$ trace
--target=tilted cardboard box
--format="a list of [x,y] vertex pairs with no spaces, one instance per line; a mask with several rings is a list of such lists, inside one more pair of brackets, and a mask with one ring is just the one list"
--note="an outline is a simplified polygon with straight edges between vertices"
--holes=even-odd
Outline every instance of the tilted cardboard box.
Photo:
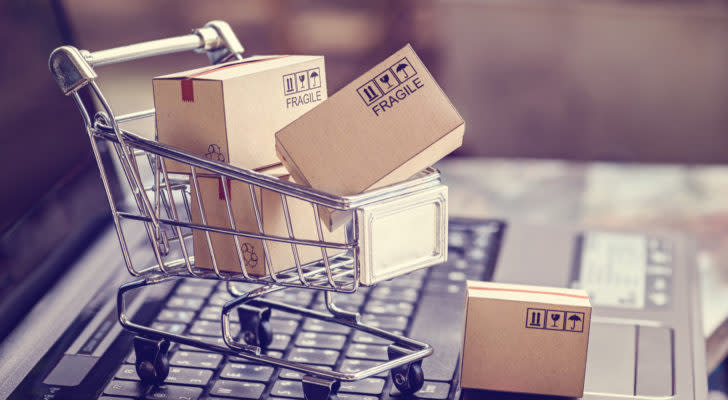
[[466,292],[466,317],[463,349],[461,363],[461,387],[467,389],[478,389],[575,397],[582,397],[583,393],[591,312],[591,306],[587,293],[582,290],[468,281]]
[[[205,213],[205,221],[207,225],[230,229],[230,223],[221,179],[217,177],[198,177],[198,185]],[[262,221],[264,234],[288,238],[288,232],[280,194],[265,189],[255,188],[255,194]],[[232,211],[236,230],[258,233],[258,223],[247,183],[226,181],[230,184],[227,191],[231,200]],[[287,203],[290,215],[293,232],[295,239],[318,240],[315,216],[311,203],[287,196]],[[231,235],[210,232],[210,239],[218,267],[222,271],[241,272],[241,265],[234,239]],[[255,276],[267,275],[267,271],[262,240],[250,238],[238,237],[248,274]],[[267,244],[274,273],[296,267],[294,254],[290,244],[267,240]],[[193,244],[196,267],[212,269],[213,265],[205,232],[201,230],[193,230]],[[300,262],[304,264],[323,259],[320,247],[297,245]],[[323,231],[324,241],[346,244],[345,226],[330,233],[324,226]],[[191,189],[191,200],[192,222],[196,224],[203,224],[194,185]],[[287,180],[291,179],[283,167],[266,169],[266,173]],[[329,258],[342,251],[328,249]]]
[[335,195],[352,195],[405,180],[434,163],[461,145],[466,124],[411,47],[407,45],[316,107],[276,133],[276,149],[281,160],[297,182]]
[[[215,161],[226,162],[241,168],[256,169],[280,163],[275,152],[274,133],[322,102],[327,96],[324,61],[322,56],[267,56],[248,59],[157,77],[153,81],[158,141]],[[190,167],[168,160],[165,165],[170,173],[190,173]]]

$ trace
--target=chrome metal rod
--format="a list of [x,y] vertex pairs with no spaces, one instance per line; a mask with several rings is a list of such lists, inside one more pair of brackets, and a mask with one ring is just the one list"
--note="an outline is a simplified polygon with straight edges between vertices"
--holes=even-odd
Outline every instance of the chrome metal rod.
[[[161,39],[93,52],[81,50],[81,53],[89,64],[94,67],[118,63],[148,57],[204,48],[206,43],[200,35],[193,33],[191,34],[177,37]],[[212,28],[201,28],[210,31],[215,35],[214,40],[220,41],[217,35]]]

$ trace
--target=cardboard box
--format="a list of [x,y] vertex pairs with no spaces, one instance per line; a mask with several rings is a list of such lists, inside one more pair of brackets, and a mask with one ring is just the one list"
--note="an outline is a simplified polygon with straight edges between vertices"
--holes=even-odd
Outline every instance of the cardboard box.
[[[207,225],[229,229],[230,227],[223,186],[219,177],[199,177],[198,182]],[[264,189],[256,188],[255,193],[261,215],[264,234],[288,238],[288,232],[280,194]],[[242,182],[229,182],[228,188],[236,229],[242,231],[258,233],[258,225],[248,185]],[[294,198],[286,197],[295,239],[318,240],[313,209],[310,203]],[[219,233],[210,233],[210,238],[219,269],[223,271],[242,272],[233,236]],[[262,240],[239,237],[239,241],[248,273],[254,276],[267,275],[267,271]],[[271,241],[267,241],[273,272],[279,272],[296,266],[291,244]],[[193,244],[196,267],[213,269],[205,232],[200,230],[193,230]],[[320,247],[296,245],[301,265],[322,259]],[[341,227],[333,232],[323,229],[324,239],[329,242],[346,243],[345,227]],[[193,224],[202,224],[195,188],[191,187],[191,207]],[[277,169],[268,169],[267,173],[285,180],[291,179],[280,165]],[[329,258],[338,253],[334,250],[327,249]]]
[[466,316],[463,353],[461,364],[461,388],[577,397],[582,397],[584,384],[591,311],[591,305],[587,293],[582,290],[468,281],[466,293]]
[[413,50],[411,46],[407,45],[360,77],[356,79],[318,106],[276,133],[276,150],[281,160],[297,182],[335,195],[352,195],[405,180],[434,163],[461,145],[465,127],[465,123]]
[[[158,141],[212,160],[229,163],[242,168],[255,169],[280,163],[275,153],[274,140],[275,132],[319,104],[327,98],[324,58],[320,56],[266,56],[247,59],[158,77],[153,80]],[[189,167],[167,159],[166,167],[170,173],[190,173]]]

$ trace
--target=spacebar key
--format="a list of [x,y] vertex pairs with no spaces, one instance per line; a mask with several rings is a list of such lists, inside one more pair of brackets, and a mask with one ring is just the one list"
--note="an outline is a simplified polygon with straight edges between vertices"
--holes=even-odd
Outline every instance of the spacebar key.
[[421,299],[415,315],[410,333],[410,337],[430,344],[434,349],[434,353],[423,360],[423,371],[426,380],[439,381],[448,381],[452,379],[458,363],[462,340],[464,321],[464,298],[460,295],[443,295],[425,294]]

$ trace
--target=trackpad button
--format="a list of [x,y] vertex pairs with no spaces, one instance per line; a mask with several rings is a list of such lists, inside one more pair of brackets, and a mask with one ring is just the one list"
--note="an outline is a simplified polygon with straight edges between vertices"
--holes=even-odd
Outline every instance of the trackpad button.
[[637,374],[636,395],[653,396],[668,396],[673,395],[673,377],[672,334],[671,329],[659,327],[641,327],[638,328],[637,345],[638,356],[637,357]]
[[635,325],[622,325],[598,323],[594,322],[591,326],[588,349],[584,392],[609,394],[634,395],[635,383],[636,329]]

